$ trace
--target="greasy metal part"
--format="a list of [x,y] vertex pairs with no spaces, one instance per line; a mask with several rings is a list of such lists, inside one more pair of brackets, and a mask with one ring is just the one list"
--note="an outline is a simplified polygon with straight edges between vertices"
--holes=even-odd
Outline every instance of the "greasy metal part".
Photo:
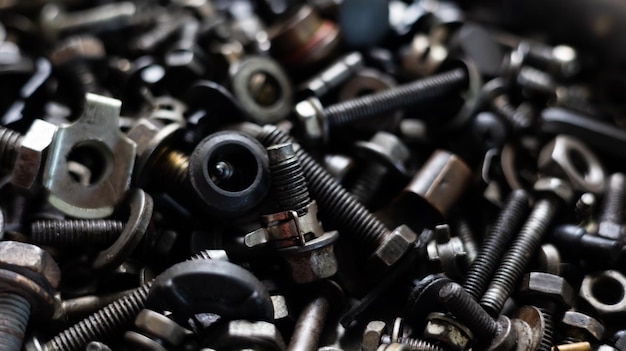
[[576,255],[584,255],[586,259],[612,263],[617,261],[621,254],[623,244],[618,241],[605,238],[588,233],[585,229],[575,225],[559,225],[553,232],[552,237],[556,245],[561,248],[563,252],[567,252]]
[[603,339],[605,330],[604,326],[597,319],[580,312],[571,310],[565,312],[561,321],[561,326],[560,330],[565,340],[569,342],[585,341],[587,340],[595,342],[599,342]]
[[602,318],[620,318],[626,311],[626,277],[621,273],[615,270],[608,270],[586,275],[580,287],[579,296],[592,306]]
[[151,196],[140,189],[136,189],[129,193],[129,217],[125,224],[123,229],[116,241],[108,248],[98,253],[92,264],[94,269],[101,270],[114,268],[119,265],[128,258],[139,244],[145,235],[151,223],[154,204]]
[[[59,127],[49,151],[43,181],[44,186],[49,193],[48,200],[53,206],[70,215],[81,218],[99,218],[109,216],[125,194],[129,186],[135,157],[135,144],[120,132],[117,128],[121,101],[88,93],[84,114],[74,123]],[[82,163],[92,171],[89,187],[79,183],[70,174],[69,165],[74,158],[76,163]]]
[[36,119],[23,137],[16,155],[11,176],[11,183],[18,187],[26,189],[33,189],[38,185],[37,181],[40,179],[46,160],[48,150],[52,143],[55,134],[57,130],[57,126],[42,120]]
[[327,296],[321,296],[315,298],[306,304],[306,305],[300,313],[290,342],[287,348],[290,351],[313,351],[317,349],[318,345],[318,341],[325,323],[327,315],[329,314],[330,302]]
[[386,331],[387,327],[386,323],[382,321],[370,321],[366,326],[364,330],[361,343],[361,347],[362,351],[376,351],[381,343],[382,338]]
[[261,125],[278,122],[286,117],[292,111],[293,89],[286,73],[273,59],[264,57],[249,55],[231,66],[229,70],[233,93],[239,101],[241,106],[253,122]]
[[609,178],[605,188],[602,206],[598,222],[598,226],[597,235],[601,237],[621,242],[624,240],[623,218],[625,205],[624,202],[626,195],[626,176],[622,173],[614,173]]
[[456,320],[442,313],[435,312],[430,314],[426,317],[427,323],[423,335],[424,339],[438,341],[443,343],[452,350],[461,351],[466,349],[473,341],[474,337],[472,333],[467,327]]
[[531,306],[523,306],[514,312],[512,321],[513,327],[517,329],[518,336],[517,351],[534,351],[538,348],[546,328],[545,321],[542,313],[537,307]]
[[176,323],[170,319],[161,314],[148,309],[143,309],[137,316],[135,320],[134,325],[137,331],[127,331],[124,335],[126,342],[143,350],[162,350],[166,347],[169,348],[171,347],[176,348],[181,347],[186,338],[191,332]]
[[561,275],[561,266],[562,264],[561,255],[557,247],[551,244],[547,243],[542,245],[536,257],[539,271],[556,275]]
[[605,175],[604,168],[593,152],[580,141],[574,138],[563,135],[559,135],[554,139],[543,147],[539,155],[538,162],[538,167],[541,172],[549,176],[562,177],[570,182],[572,186],[575,190],[600,194],[604,189]]
[[342,183],[346,176],[354,166],[354,161],[351,157],[343,155],[326,155],[324,158],[324,167],[334,178],[338,183]]
[[457,237],[450,237],[450,231],[448,225],[439,225],[435,227],[435,240],[429,242],[427,247],[428,257],[430,261],[436,261],[440,263],[443,272],[452,279],[459,280],[463,278],[469,262],[465,248],[461,239]]
[[128,290],[125,290],[123,291],[101,295],[91,295],[68,299],[60,299],[59,297],[55,298],[55,311],[52,318],[55,320],[64,320],[68,318],[73,318],[77,316],[82,316],[87,315],[103,308],[107,305],[127,295],[132,291]]
[[274,324],[268,322],[262,321],[235,320],[229,322],[223,327],[223,331],[219,333],[217,338],[210,343],[211,349],[222,350],[252,350],[275,351],[282,351],[286,350],[285,343],[279,331]]
[[269,28],[268,33],[272,44],[271,51],[274,55],[278,56],[283,63],[289,66],[296,67],[303,67],[307,65],[314,64],[325,60],[333,54],[337,48],[340,40],[339,34],[339,30],[333,22],[320,18],[315,9],[307,5],[303,5],[282,22],[276,24]]
[[353,52],[341,57],[317,75],[302,84],[300,90],[304,96],[312,95],[321,98],[327,95],[330,91],[339,86],[349,79],[352,75],[363,67],[364,61],[362,54],[358,52]]
[[30,237],[34,242],[39,244],[56,246],[71,245],[111,245],[121,233],[124,225],[121,221],[113,220],[38,220],[31,223],[30,230]]

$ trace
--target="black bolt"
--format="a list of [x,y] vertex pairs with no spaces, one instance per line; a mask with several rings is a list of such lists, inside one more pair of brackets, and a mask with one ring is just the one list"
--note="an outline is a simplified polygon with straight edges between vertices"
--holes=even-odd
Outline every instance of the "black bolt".
[[377,116],[403,108],[434,100],[458,91],[467,85],[468,75],[464,69],[459,68],[393,88],[335,104],[324,108],[323,113],[330,128],[341,126],[352,122]]
[[439,296],[440,300],[448,310],[452,314],[469,328],[482,342],[487,343],[494,339],[498,332],[499,328],[498,323],[475,301],[473,297],[466,292],[459,284],[453,282],[449,282],[440,289]]
[[495,113],[505,119],[512,128],[514,130],[524,130],[530,127],[533,121],[531,111],[522,107],[514,107],[511,102],[506,92],[504,81],[500,77],[487,82],[482,89],[488,104]]
[[623,215],[626,197],[626,176],[622,173],[613,173],[610,177],[606,187],[598,226],[598,235],[609,239],[623,241],[624,237],[622,228],[623,222]]
[[[370,254],[376,250],[390,232],[387,228],[348,192],[321,166],[303,149],[294,143],[295,152],[301,163],[304,174],[308,184],[309,191],[318,203],[321,215],[325,217],[326,221],[333,222],[342,234],[352,239],[357,245]],[[274,127],[266,127],[256,137],[265,146],[292,142],[290,136]]]
[[529,198],[528,193],[524,190],[515,190],[508,197],[498,217],[491,227],[490,230],[484,238],[477,256],[469,268],[463,285],[466,291],[478,302],[489,285],[490,280],[497,269],[501,258],[505,251],[509,246],[529,211]]
[[507,299],[514,290],[517,284],[528,267],[533,255],[539,248],[548,228],[561,205],[560,199],[555,196],[549,196],[537,200],[527,220],[524,224],[509,250],[507,251],[490,284],[487,290],[480,301],[480,305],[492,315],[497,316],[502,309]]
[[297,212],[298,216],[302,216],[308,212],[308,206],[311,202],[306,182],[299,159],[290,143],[284,143],[267,147],[267,151],[269,160],[269,167],[272,180],[272,184],[279,205],[282,211],[286,211],[293,210]]
[[31,239],[36,243],[46,245],[83,245],[87,244],[102,245],[111,245],[123,230],[124,225],[121,221],[100,219],[96,220],[40,220],[36,221],[31,224]]
[[557,226],[552,234],[553,241],[561,250],[569,255],[583,257],[587,259],[597,260],[601,262],[615,263],[620,256],[623,244],[618,241],[590,234],[583,228],[576,225],[568,224]]

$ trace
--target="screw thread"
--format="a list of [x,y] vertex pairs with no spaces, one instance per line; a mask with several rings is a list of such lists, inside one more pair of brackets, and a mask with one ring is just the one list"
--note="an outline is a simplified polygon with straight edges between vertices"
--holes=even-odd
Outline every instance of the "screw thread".
[[613,173],[610,178],[606,189],[599,222],[615,223],[621,225],[624,206],[624,202],[626,199],[626,176],[622,173]]
[[527,113],[519,109],[514,108],[506,95],[500,95],[493,100],[491,104],[492,107],[495,112],[506,119],[508,123],[512,126],[514,130],[521,130],[529,128],[532,124],[532,120],[531,116]]
[[555,332],[554,327],[554,315],[552,310],[546,308],[538,307],[544,319],[544,332],[539,346],[538,351],[551,351],[554,339]]
[[12,169],[15,163],[17,156],[18,150],[21,144],[22,144],[23,136],[19,133],[3,127],[0,127],[0,167],[3,169],[8,170]]
[[407,345],[409,351],[444,351],[444,349],[429,342],[424,340],[412,338],[399,338],[398,341],[401,344]]
[[283,211],[294,210],[301,216],[307,213],[307,207],[311,202],[307,185],[300,162],[291,143],[284,143],[267,147],[269,162],[269,168],[272,180],[272,185],[275,191],[279,205]]
[[21,351],[24,336],[29,319],[31,307],[29,303],[26,299],[19,295],[11,293],[7,293],[0,296],[0,316],[2,316],[2,323],[0,323],[0,350],[7,351]]
[[383,180],[388,170],[381,164],[373,162],[368,162],[363,168],[358,171],[358,174],[355,178],[349,189],[350,193],[362,204],[367,207],[371,205],[375,197],[377,191],[380,187]]
[[449,282],[440,289],[439,294],[439,299],[452,314],[469,328],[482,341],[486,342],[492,340],[496,335],[498,331],[498,323],[458,284],[453,282]]
[[338,103],[330,106],[324,109],[324,114],[327,118],[329,127],[334,127],[344,125],[348,123],[376,116],[399,109],[431,101],[457,91],[464,87],[467,83],[467,73],[464,69],[459,68],[427,78],[376,93]]
[[499,262],[506,249],[510,244],[514,236],[522,224],[529,211],[529,197],[527,192],[523,190],[515,190],[508,197],[498,217],[487,234],[484,238],[479,251],[473,263],[469,267],[464,284],[465,290],[478,302],[489,285],[490,279],[498,267]]
[[454,230],[463,243],[467,255],[469,265],[475,260],[478,254],[478,249],[476,240],[473,231],[466,219],[461,219],[454,222]]
[[556,84],[550,75],[546,73],[531,67],[525,66],[527,67],[522,67],[517,77],[517,83],[521,86],[525,88],[543,93],[548,95],[552,95],[556,94],[557,86]]
[[[335,181],[333,177],[309,155],[295,144],[296,154],[300,160],[305,177],[308,182],[309,191],[314,199],[318,202],[321,215],[325,217],[325,222],[332,222],[340,231],[369,253],[373,253],[384,240],[390,231],[345,189]],[[265,128],[256,138],[267,147],[275,144],[291,142],[291,137],[276,128],[270,129]]]
[[168,147],[162,147],[153,164],[153,169],[159,176],[161,183],[167,186],[179,189],[185,185],[187,181],[189,162],[189,157],[181,152],[172,149]]
[[526,270],[532,257],[532,253],[537,252],[546,233],[549,225],[556,213],[558,208],[558,201],[554,198],[544,198],[537,201],[527,220],[514,241],[511,247],[506,253],[491,282],[487,290],[480,301],[480,305],[493,316],[498,315],[503,307],[506,300],[510,295]]
[[120,221],[114,220],[39,220],[31,223],[31,238],[35,243],[47,245],[82,245],[86,244],[105,245],[110,245],[119,236],[123,229],[124,224]]

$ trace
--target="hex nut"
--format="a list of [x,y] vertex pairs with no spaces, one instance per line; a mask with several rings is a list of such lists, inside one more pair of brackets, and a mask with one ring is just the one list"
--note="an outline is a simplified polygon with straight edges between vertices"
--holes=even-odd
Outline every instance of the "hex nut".
[[12,172],[11,179],[11,183],[15,186],[29,190],[34,188],[35,184],[45,165],[47,151],[52,143],[55,134],[58,128],[57,126],[48,122],[42,120],[36,119],[24,136],[21,144],[18,150],[16,160]]
[[57,288],[60,282],[60,271],[58,266],[51,255],[46,251],[35,245],[12,241],[4,241],[0,243],[0,269],[10,270],[18,273],[38,283],[47,285],[53,289]]
[[306,242],[304,246],[293,246],[280,249],[279,252],[283,256],[289,267],[291,275],[293,281],[299,284],[308,283],[333,276],[337,272],[338,266],[337,260],[334,254],[333,243],[337,240],[339,236],[338,232],[334,231],[325,234],[315,239]]
[[323,107],[320,101],[315,97],[311,97],[296,104],[294,108],[294,113],[299,125],[298,126],[299,132],[302,136],[303,140],[310,144],[315,144],[324,143],[328,137],[328,127],[324,118]]
[[622,316],[626,313],[626,277],[618,271],[614,270],[606,270],[597,273],[586,275],[581,284],[579,296],[593,307],[598,313],[602,317],[606,318]]
[[598,341],[602,340],[604,332],[604,327],[598,320],[583,313],[575,311],[568,311],[564,313],[561,323],[562,322],[564,332],[569,335],[581,335],[586,340],[594,339],[594,341]]
[[578,140],[569,136],[559,135],[543,147],[539,155],[538,162],[538,167],[540,171],[549,176],[559,177],[563,177],[569,181],[575,190],[585,192],[590,192],[598,194],[603,192],[604,186],[605,173],[601,163],[589,148],[585,144]]
[[386,323],[382,321],[370,321],[367,325],[363,333],[363,336],[361,346],[362,351],[376,351],[380,344],[383,336],[386,331]]
[[534,185],[534,189],[537,193],[541,194],[542,193],[551,195],[555,195],[567,204],[571,202],[574,196],[574,193],[570,185],[566,182],[558,178],[547,177],[545,178],[541,178],[536,181]]
[[398,261],[417,239],[417,235],[406,225],[401,225],[387,235],[384,241],[370,257],[367,263],[374,274],[382,273],[386,271]]
[[522,281],[519,290],[520,297],[536,297],[544,299],[548,298],[558,303],[562,306],[566,306],[570,307],[574,304],[575,295],[573,289],[565,279],[559,276],[552,274],[540,272],[532,272],[526,275]]

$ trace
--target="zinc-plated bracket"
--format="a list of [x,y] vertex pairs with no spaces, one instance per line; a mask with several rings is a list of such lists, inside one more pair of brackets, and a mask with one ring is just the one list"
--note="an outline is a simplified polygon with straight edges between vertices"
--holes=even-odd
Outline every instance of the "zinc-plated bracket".
[[[48,200],[52,205],[70,216],[81,218],[101,218],[111,215],[115,207],[124,196],[129,187],[136,154],[136,145],[119,130],[118,124],[121,102],[115,99],[87,93],[85,111],[77,121],[60,127],[54,138],[48,157],[43,182],[48,194]],[[87,183],[79,181],[70,174],[77,162],[81,163],[91,172]],[[79,160],[73,160],[78,154]]]

